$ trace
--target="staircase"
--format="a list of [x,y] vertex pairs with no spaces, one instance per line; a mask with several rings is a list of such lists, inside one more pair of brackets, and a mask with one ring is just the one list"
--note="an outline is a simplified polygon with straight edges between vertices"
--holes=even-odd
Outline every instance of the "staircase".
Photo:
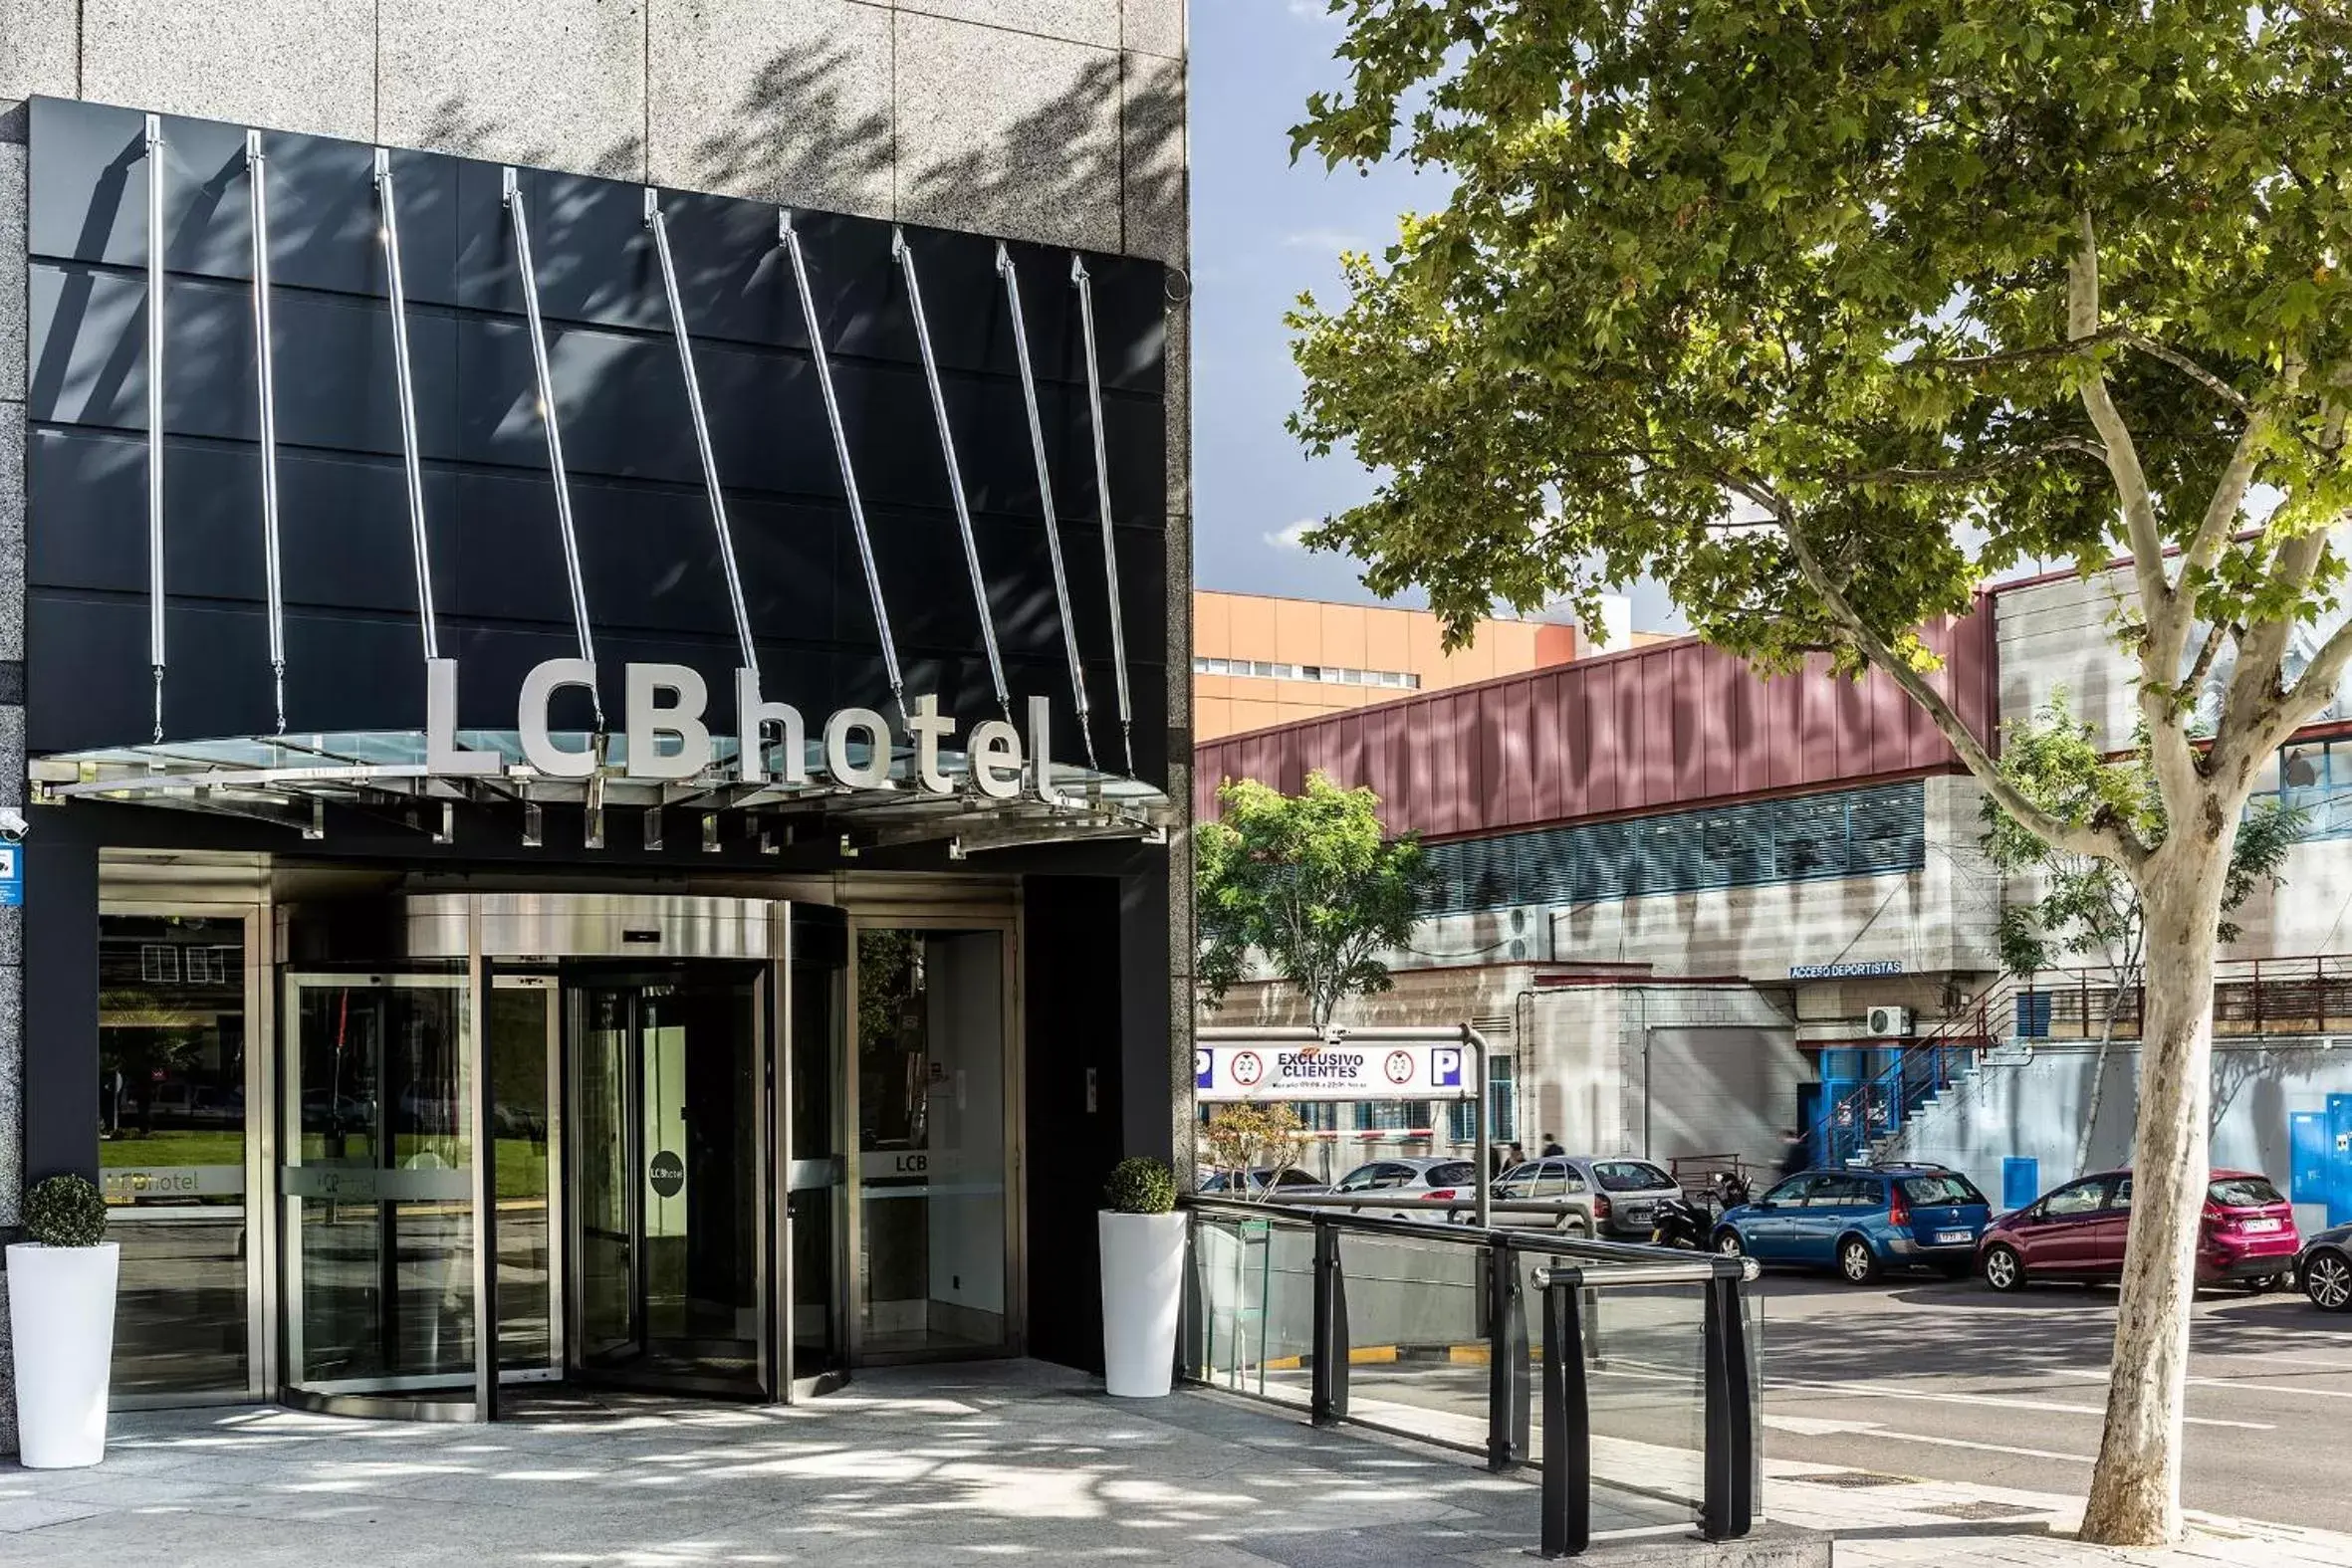
[[1807,1132],[1810,1160],[1816,1165],[1880,1163],[1896,1158],[1909,1122],[1975,1080],[1987,1063],[2007,1049],[2015,1011],[2014,999],[2026,984],[2015,976],[2007,978],[1941,1024],[1933,1033],[1904,1047],[1894,1061],[1828,1106]]

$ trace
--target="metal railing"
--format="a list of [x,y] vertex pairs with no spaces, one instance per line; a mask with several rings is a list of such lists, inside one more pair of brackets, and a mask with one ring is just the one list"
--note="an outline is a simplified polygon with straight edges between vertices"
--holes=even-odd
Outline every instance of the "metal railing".
[[[1549,1230],[1454,1224],[1341,1213],[1328,1206],[1191,1197],[1182,1362],[1187,1379],[1302,1410],[1314,1426],[1350,1423],[1478,1453],[1495,1472],[1541,1464],[1538,1536],[1543,1557],[1575,1556],[1613,1532],[1595,1529],[1595,1483],[1652,1510],[1644,1529],[1687,1517],[1709,1541],[1748,1535],[1757,1516],[1759,1463],[1758,1357],[1746,1283],[1757,1271],[1752,1260],[1590,1239]],[[1363,1208],[1417,1208],[1410,1195],[1365,1194]],[[1497,1210],[1529,1212],[1558,1207],[1522,1201]],[[1536,1363],[1540,1362],[1540,1426],[1535,1423]]]

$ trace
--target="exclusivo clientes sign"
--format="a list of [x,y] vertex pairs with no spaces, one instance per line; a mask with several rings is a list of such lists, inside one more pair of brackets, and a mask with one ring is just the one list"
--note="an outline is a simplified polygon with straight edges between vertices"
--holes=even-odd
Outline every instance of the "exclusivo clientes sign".
[[[684,781],[706,776],[716,763],[706,681],[690,666],[632,662],[624,667],[623,779],[650,782]],[[973,724],[964,745],[971,784],[985,796],[1014,799],[1028,786],[1039,799],[1062,804],[1052,785],[1050,705],[1045,697],[1028,698],[1028,736],[1002,718]],[[736,778],[743,783],[808,784],[807,723],[795,705],[765,698],[756,669],[735,671]],[[596,666],[584,658],[543,661],[528,673],[519,692],[516,728],[524,758],[537,775],[579,781],[595,776],[603,761],[588,747],[558,744],[548,716],[554,694],[567,688],[595,689]],[[845,707],[826,716],[822,731],[823,765],[831,783],[850,789],[887,790],[903,786],[891,775],[894,729],[881,713],[863,707]],[[433,777],[495,775],[507,765],[500,753],[460,745],[457,737],[458,663],[438,657],[427,662],[426,768]],[[916,696],[903,722],[916,762],[909,784],[924,793],[953,794],[958,786],[941,766],[942,750],[958,731],[958,720],[940,712],[935,694]],[[778,767],[768,768],[771,747]]]
[[1253,1100],[1372,1100],[1469,1098],[1475,1093],[1468,1068],[1469,1052],[1459,1045],[1340,1044],[1328,1043],[1269,1044],[1195,1048],[1195,1100],[1200,1101]]

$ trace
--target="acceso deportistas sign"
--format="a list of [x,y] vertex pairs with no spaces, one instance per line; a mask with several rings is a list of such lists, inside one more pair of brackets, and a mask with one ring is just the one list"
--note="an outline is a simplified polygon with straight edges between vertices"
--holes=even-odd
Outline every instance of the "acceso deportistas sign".
[[1468,1098],[1474,1093],[1464,1048],[1456,1045],[1340,1044],[1206,1045],[1195,1049],[1195,1100],[1367,1100]]

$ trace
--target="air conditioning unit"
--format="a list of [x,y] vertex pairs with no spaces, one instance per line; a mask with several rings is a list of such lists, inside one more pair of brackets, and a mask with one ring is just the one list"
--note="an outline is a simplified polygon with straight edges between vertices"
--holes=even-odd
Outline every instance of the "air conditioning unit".
[[1865,1034],[1876,1037],[1908,1036],[1913,1030],[1913,1011],[1905,1007],[1875,1006],[1867,1008]]

